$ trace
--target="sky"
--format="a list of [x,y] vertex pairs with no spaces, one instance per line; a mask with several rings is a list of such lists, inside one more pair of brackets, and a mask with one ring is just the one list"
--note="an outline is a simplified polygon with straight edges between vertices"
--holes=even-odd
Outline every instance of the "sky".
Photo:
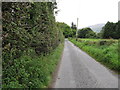
[[58,6],[57,4],[58,10],[60,10],[56,16],[56,21],[60,22],[64,22],[70,26],[73,21],[76,25],[77,21],[77,18],[79,18],[78,24],[78,28],[81,28],[97,24],[103,23],[107,23],[107,21],[113,22],[117,22],[118,20],[118,3],[120,0],[57,0]]

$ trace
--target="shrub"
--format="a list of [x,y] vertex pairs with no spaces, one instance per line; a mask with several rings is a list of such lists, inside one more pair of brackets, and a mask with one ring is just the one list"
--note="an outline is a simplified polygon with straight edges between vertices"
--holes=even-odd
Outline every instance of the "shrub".
[[[54,14],[54,10],[56,7],[56,3],[48,2],[3,2],[2,5],[2,11],[3,31],[2,36],[3,40],[2,45],[2,51],[3,68],[2,66],[3,74],[3,87],[11,88],[22,87],[27,87],[25,88],[32,87],[43,87],[47,85],[49,80],[49,72],[48,63],[50,64],[57,61],[54,61],[54,57],[48,59],[50,59],[49,61],[46,57],[46,55],[48,55],[56,49],[60,43],[62,43],[64,38],[63,37],[61,30],[57,27],[55,20]],[[58,55],[56,59],[55,57],[55,60],[58,59]],[[55,55],[57,55],[57,51]],[[52,68],[51,73],[53,70]],[[44,61],[42,60],[45,59]],[[51,65],[49,66],[52,67]]]

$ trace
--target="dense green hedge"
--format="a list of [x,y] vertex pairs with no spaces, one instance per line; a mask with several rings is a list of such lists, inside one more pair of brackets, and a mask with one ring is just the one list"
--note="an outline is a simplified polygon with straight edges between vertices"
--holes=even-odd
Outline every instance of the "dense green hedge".
[[[3,2],[2,5],[2,16],[3,32],[2,36],[3,40],[2,45],[2,49],[3,71],[3,86],[4,84],[6,85],[10,84],[11,80],[17,79],[18,81],[17,80],[18,84],[21,78],[14,76],[16,77],[11,76],[18,72],[13,70],[12,67],[16,66],[16,68],[19,67],[19,58],[23,57],[25,55],[32,56],[32,52],[31,54],[28,53],[32,50],[34,52],[33,57],[41,55],[45,55],[49,53],[55,49],[63,40],[63,36],[62,33],[57,27],[55,20],[54,14],[54,10],[56,7],[56,3],[48,2],[38,2],[34,3],[28,2]],[[16,64],[16,60],[18,60],[18,64]],[[10,74],[10,73],[14,73],[11,75]]]
[[51,77],[53,72],[54,72],[59,61],[62,53],[63,48],[63,44],[58,44],[60,45],[49,54],[45,56],[44,55],[36,56],[35,52],[33,50],[29,50],[29,53],[26,53],[30,55],[25,55],[19,58],[15,59],[14,60],[14,65],[13,65],[7,69],[6,68],[7,77],[4,78],[3,81],[4,79],[2,87],[5,88],[47,88],[50,83],[51,83],[52,77]]
[[[10,49],[9,51],[12,49],[17,49],[15,53],[14,51],[14,54],[19,53],[19,55],[21,54],[19,50],[18,52],[18,49],[23,51],[24,50],[30,47],[34,48],[38,54],[42,52],[46,52],[50,51],[54,48],[59,44],[60,39],[59,32],[61,31],[57,30],[57,29],[55,21],[54,12],[53,13],[54,7],[55,7],[53,3],[47,3],[43,2],[45,3],[4,3],[2,4],[3,20],[3,47],[6,48],[4,51]],[[19,57],[18,54],[13,56],[18,57]]]

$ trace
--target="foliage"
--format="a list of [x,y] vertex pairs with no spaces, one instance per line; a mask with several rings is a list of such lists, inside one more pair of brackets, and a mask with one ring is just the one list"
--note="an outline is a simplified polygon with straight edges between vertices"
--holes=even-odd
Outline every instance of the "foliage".
[[71,29],[75,29],[76,30],[77,29],[76,25],[72,22],[71,25]]
[[12,66],[7,65],[9,66],[6,68],[10,68],[5,70],[7,71],[3,71],[4,75],[7,75],[3,82],[3,87],[8,88],[44,88],[48,87],[49,84],[51,80],[51,75],[55,70],[56,66],[58,63],[60,59],[63,48],[63,44],[60,44],[54,51],[47,55],[46,56],[42,55],[38,56],[33,50],[29,50],[29,54],[31,55],[26,55],[26,54],[23,56],[19,58],[15,59],[14,58],[14,62]]
[[109,39],[109,38],[118,39],[120,38],[120,33],[119,35],[120,31],[120,21],[116,22],[118,23],[109,22],[108,21],[102,29],[100,33],[98,34],[100,38]]
[[[61,31],[57,26],[55,20],[54,14],[54,10],[56,7],[56,3],[48,2],[33,2],[35,3],[27,2],[3,2],[2,5],[2,21],[3,27],[2,40],[3,38],[2,47],[2,51],[3,68],[3,87],[40,87],[44,82],[45,81],[41,81],[37,78],[34,79],[34,77],[39,77],[44,79],[47,74],[43,74],[45,73],[45,69],[40,67],[39,63],[42,62],[41,60],[46,58],[40,58],[41,55],[45,55],[50,53],[57,48],[59,44],[63,42],[63,36]],[[52,57],[47,59],[51,59],[50,61],[46,60],[51,64],[57,61],[54,61],[54,56],[52,59]],[[32,80],[29,82],[35,82],[31,84],[27,81]],[[28,62],[30,65],[26,66]],[[29,51],[33,51],[30,53],[29,55]],[[37,70],[36,72],[35,74],[35,70]],[[53,59],[52,63],[51,61]]]
[[83,28],[79,30],[78,31],[78,38],[96,38],[96,33],[94,31],[93,32],[91,28]]
[[[53,9],[54,9],[54,4],[52,3],[47,3],[43,2],[45,3],[3,3],[3,9],[2,7],[3,15],[3,50],[5,50],[5,48],[9,49],[7,52],[11,50],[12,49],[17,50],[18,53],[18,50],[25,50],[30,47],[34,48],[36,52],[37,53],[39,54],[43,52],[48,52],[55,48],[59,43],[60,42],[59,33],[60,32],[57,28],[55,21]],[[20,56],[20,53],[19,54]]]
[[107,22],[104,28],[103,38],[113,38],[114,34],[117,34],[115,33],[114,32],[115,28],[115,24],[110,22]]
[[65,37],[66,38],[71,37],[75,37],[76,33],[75,25],[74,24],[74,29],[71,28],[71,27],[64,23],[57,22],[58,27],[60,28],[63,33],[63,34]]
[[71,25],[72,33],[72,37],[76,37],[76,33],[77,27],[72,21]]
[[74,39],[70,38],[69,40],[77,46],[88,53],[90,55],[98,61],[102,63],[111,69],[116,71],[120,72],[120,61],[118,59],[118,40],[114,40],[112,39],[108,40],[104,39],[78,39],[78,41],[77,41]]
[[[112,38],[115,39],[119,39],[120,37],[120,33],[119,35],[120,31],[120,21],[116,22],[118,23],[109,22],[109,21],[104,25],[106,26],[103,26],[101,31],[98,33],[96,33],[89,28],[84,28],[79,30],[78,33],[78,37],[81,38],[97,38],[108,39]],[[89,31],[91,32],[88,32]]]

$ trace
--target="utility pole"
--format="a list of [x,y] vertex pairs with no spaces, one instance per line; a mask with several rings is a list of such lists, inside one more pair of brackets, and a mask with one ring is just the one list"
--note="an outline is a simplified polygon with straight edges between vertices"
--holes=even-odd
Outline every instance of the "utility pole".
[[79,18],[77,18],[77,25],[76,36],[76,40],[77,42],[77,37],[78,33],[77,35],[78,29],[78,22]]

